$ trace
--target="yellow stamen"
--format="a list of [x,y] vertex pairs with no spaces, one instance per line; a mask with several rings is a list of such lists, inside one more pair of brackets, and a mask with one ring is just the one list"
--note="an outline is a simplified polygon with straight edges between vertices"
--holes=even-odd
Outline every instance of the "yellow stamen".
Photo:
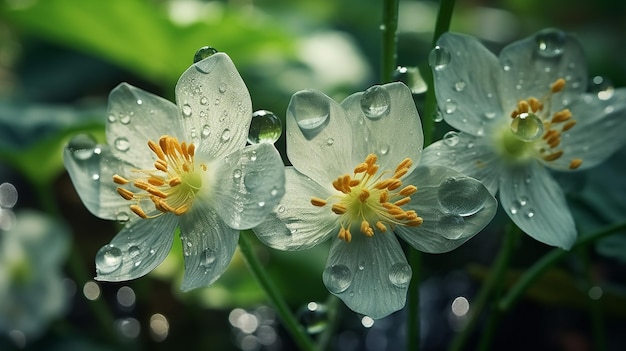
[[362,163],[358,165],[357,165],[354,170],[354,173],[357,174],[361,173],[366,172],[369,167],[370,166],[366,163]]
[[409,197],[405,197],[393,203],[398,206],[402,206],[408,204],[411,200],[411,198]]
[[340,215],[346,213],[347,209],[346,206],[345,206],[341,204],[333,204],[331,208],[331,210],[335,213]]
[[327,203],[328,202],[324,200],[316,197],[312,197],[314,198],[311,198],[311,204],[318,207],[322,207],[326,205]]
[[149,139],[148,144],[149,148],[154,152],[159,159],[165,161],[165,155],[163,151],[159,145],[153,141]]
[[560,150],[545,156],[542,158],[546,161],[552,161],[556,160],[562,156],[564,151]]
[[551,86],[551,92],[554,93],[560,92],[560,91],[565,87],[566,83],[565,79],[561,78],[558,79],[558,80],[554,82]]
[[563,122],[568,120],[572,117],[572,113],[569,109],[565,109],[563,110],[558,112],[554,114],[552,118],[551,123],[558,123]]
[[533,97],[532,97],[528,99],[528,102],[533,113],[535,113],[542,110],[543,108],[543,104],[537,99]]
[[417,192],[417,187],[413,185],[409,185],[405,187],[399,192],[399,195],[404,196],[409,196]]
[[127,189],[119,187],[115,189],[116,190],[120,196],[126,200],[130,200],[134,198],[134,193],[133,193]]
[[563,132],[567,131],[573,127],[576,123],[576,121],[574,120],[570,120],[565,124],[563,125],[562,130]]
[[137,205],[131,205],[130,208],[132,211],[140,217],[145,219],[148,218],[144,211]]
[[117,174],[113,175],[113,181],[118,184],[123,185],[124,185],[130,182],[130,181],[122,177]]
[[366,189],[361,189],[361,193],[359,195],[359,199],[361,202],[365,202],[369,197],[370,196],[370,192]]
[[383,233],[387,231],[387,227],[380,221],[377,221],[375,224],[376,228]]
[[575,158],[577,159],[573,159],[570,163],[569,168],[573,170],[579,168],[582,164],[583,160],[579,158]]

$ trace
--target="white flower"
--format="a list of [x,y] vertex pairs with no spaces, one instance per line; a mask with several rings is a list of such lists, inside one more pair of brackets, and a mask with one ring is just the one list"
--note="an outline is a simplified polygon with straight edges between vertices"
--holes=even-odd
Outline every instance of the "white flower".
[[286,194],[266,221],[254,229],[259,238],[271,247],[283,250],[299,250],[309,248],[333,238],[323,280],[329,291],[339,297],[354,311],[376,318],[381,318],[402,308],[405,303],[407,289],[412,273],[395,234],[419,250],[434,253],[447,252],[459,246],[481,230],[492,218],[497,207],[496,201],[482,184],[451,169],[437,166],[427,167],[416,166],[422,153],[423,138],[420,121],[409,89],[401,83],[391,83],[352,95],[339,104],[318,91],[300,91],[292,97],[287,114],[287,154],[293,166],[286,169]]
[[110,93],[106,129],[107,145],[91,145],[81,146],[81,142],[70,142],[64,154],[65,165],[84,204],[95,215],[102,218],[127,222],[124,229],[96,255],[97,281],[124,281],[145,275],[162,262],[170,250],[175,230],[179,226],[185,261],[185,274],[181,289],[188,290],[211,284],[223,273],[233,256],[238,240],[238,230],[251,228],[261,222],[284,193],[284,171],[280,156],[272,144],[261,144],[245,147],[252,114],[250,97],[245,85],[228,56],[222,53],[217,53],[191,66],[180,78],[176,87],[177,105],[127,84],[121,84]]
[[569,171],[580,170],[595,166],[624,144],[626,90],[618,89],[611,93],[596,94],[586,93],[588,75],[582,49],[574,38],[558,30],[548,29],[504,48],[498,58],[473,37],[447,33],[439,39],[434,58],[435,93],[446,122],[462,132],[434,144],[424,155],[424,163],[439,162],[481,180],[494,195],[497,191],[503,208],[516,225],[533,238],[549,245],[570,249],[576,238],[576,229],[562,190],[552,177],[549,170]]

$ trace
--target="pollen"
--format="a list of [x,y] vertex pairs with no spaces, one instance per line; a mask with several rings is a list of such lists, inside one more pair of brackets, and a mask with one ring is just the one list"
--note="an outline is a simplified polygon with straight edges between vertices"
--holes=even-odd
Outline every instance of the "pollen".
[[172,213],[178,216],[185,214],[189,211],[196,196],[202,185],[202,173],[208,169],[205,164],[197,165],[194,159],[195,153],[195,145],[191,143],[180,142],[172,136],[164,135],[157,142],[149,140],[147,145],[154,155],[154,169],[132,169],[132,173],[137,177],[127,178],[117,174],[113,175],[113,182],[122,186],[115,188],[119,195],[126,200],[131,201],[130,210],[138,216],[145,219],[154,218],[166,213]]

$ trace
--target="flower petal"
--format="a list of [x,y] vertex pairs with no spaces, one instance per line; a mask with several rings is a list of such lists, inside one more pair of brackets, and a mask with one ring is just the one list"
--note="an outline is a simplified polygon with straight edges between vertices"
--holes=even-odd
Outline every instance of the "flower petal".
[[564,152],[562,157],[552,162],[545,162],[546,166],[560,170],[570,170],[570,165],[573,159],[578,158],[582,160],[582,164],[576,169],[580,170],[590,168],[602,162],[623,146],[626,140],[623,135],[626,128],[626,89],[622,88],[614,91],[613,96],[605,100],[599,99],[597,94],[583,94],[580,98],[575,100],[568,106],[572,112],[573,118],[577,122],[575,126],[562,134],[560,147]]
[[221,276],[231,261],[238,243],[239,234],[238,230],[229,227],[214,210],[207,206],[199,205],[181,218],[181,238],[185,262],[185,273],[182,284],[181,290],[186,291],[210,285]]
[[[288,158],[296,169],[301,173],[311,178],[323,186],[329,184],[339,176],[344,174],[363,160],[354,163],[353,153],[358,151],[358,146],[363,139],[358,136],[363,131],[352,127],[343,108],[333,100],[319,91],[309,90],[296,92],[291,98],[286,117],[287,145]],[[355,146],[354,140],[359,141]]]
[[[365,92],[361,92],[351,95],[340,104],[345,110],[352,126],[364,125],[364,135],[357,135],[365,138],[357,144],[355,136],[353,136],[353,166],[363,161],[368,154],[373,153],[377,155],[381,169],[393,169],[408,156],[416,165],[420,158],[423,145],[423,136],[420,118],[410,91],[403,83],[396,82],[372,87]],[[371,106],[372,111],[368,110],[366,106]]]
[[338,216],[327,207],[318,207],[311,204],[311,197],[326,198],[331,195],[327,190],[321,187],[311,179],[301,174],[292,167],[286,167],[285,172],[285,195],[263,223],[253,229],[258,238],[270,247],[281,250],[301,250],[311,248],[337,234],[339,229]]
[[485,227],[495,215],[497,208],[497,201],[480,182],[446,167],[428,166],[419,166],[406,178],[407,182],[414,185],[418,188],[418,192],[412,196],[413,200],[406,207],[414,211],[423,219],[423,223],[417,227],[396,226],[395,230],[397,234],[415,248],[421,251],[432,253],[441,253],[453,250],[471,238]]
[[517,226],[523,231],[537,240],[549,245],[569,249],[575,241],[577,236],[575,225],[560,187],[544,167],[538,163],[532,163],[530,167],[518,168],[511,168],[503,175],[500,185],[500,200],[505,211]]
[[401,248],[395,236],[389,232],[368,237],[361,235],[355,235],[350,243],[337,239],[333,242],[323,275],[323,281],[329,291],[340,298],[349,308],[358,313],[367,315],[375,319],[383,318],[394,312],[403,308],[405,304],[407,291],[412,273]]
[[123,82],[112,90],[109,96],[108,107],[108,118],[106,126],[106,134],[107,142],[114,156],[141,169],[151,169],[154,160],[147,145],[148,140],[157,141],[163,135],[168,134],[180,138],[183,134],[177,121],[179,117],[176,105],[169,101]]
[[446,122],[455,128],[473,135],[480,135],[485,133],[485,127],[494,117],[499,120],[503,116],[501,91],[502,69],[496,56],[488,50],[476,39],[466,35],[446,33],[438,40],[437,45],[451,55],[450,62],[440,68],[433,68],[435,88],[439,108]]
[[198,147],[198,152],[208,155],[212,159],[221,158],[245,146],[252,116],[252,109],[250,96],[248,90],[230,58],[225,53],[217,53],[207,58],[194,64],[183,73],[176,86],[176,100],[180,111],[185,140],[195,143]]
[[419,165],[430,166],[442,166],[451,168],[461,173],[479,180],[488,188],[491,194],[496,195],[498,188],[498,183],[502,167],[501,160],[499,156],[493,150],[490,139],[486,138],[476,137],[466,133],[459,132],[453,139],[438,141],[428,146],[423,152],[423,158]]
[[[99,261],[100,258],[98,254],[96,258],[97,275],[95,279],[99,281],[125,281],[141,277],[150,272],[160,264],[168,254],[171,248],[175,229],[178,223],[178,218],[172,214],[165,214],[153,219],[144,219],[134,216],[126,226],[114,237],[108,246],[121,250],[121,264],[117,268],[108,261],[105,269]],[[118,256],[116,252],[108,260],[117,260]]]
[[262,222],[284,194],[284,167],[278,151],[270,144],[263,143],[246,147],[231,154],[215,165],[216,169],[216,184],[213,188],[213,193],[206,196],[212,198],[212,202],[218,214],[228,225],[236,229],[248,229]]
[[116,185],[112,179],[114,174],[124,174],[124,170],[129,170],[134,167],[113,157],[108,146],[98,144],[89,155],[85,154],[86,150],[82,150],[75,152],[66,147],[63,156],[65,167],[79,196],[86,207],[92,214],[103,219],[118,220],[128,219],[131,215],[129,207],[130,203],[122,198],[116,191]]

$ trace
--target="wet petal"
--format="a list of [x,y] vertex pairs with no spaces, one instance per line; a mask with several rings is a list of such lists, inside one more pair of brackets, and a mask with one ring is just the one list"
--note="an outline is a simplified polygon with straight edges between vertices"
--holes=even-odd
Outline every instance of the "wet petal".
[[433,69],[438,106],[446,122],[455,128],[473,135],[484,133],[485,125],[490,123],[494,119],[500,119],[504,114],[502,107],[501,83],[502,79],[502,68],[497,58],[476,39],[465,35],[446,33],[438,40],[437,45],[448,51],[451,56],[450,62],[440,69]]
[[416,109],[410,90],[402,83],[396,82],[370,88],[365,92],[361,92],[351,95],[342,102],[341,106],[345,109],[351,124],[357,129],[361,124],[363,133],[353,137],[353,143],[356,143],[356,136],[365,138],[357,145],[353,145],[353,161],[354,165],[363,161],[368,154],[373,153],[377,155],[381,169],[393,169],[403,160],[408,157],[412,159],[415,165],[419,162],[423,145],[423,136],[419,114]]
[[147,145],[148,140],[158,141],[161,136],[167,134],[180,138],[183,134],[177,121],[179,117],[176,105],[169,101],[123,82],[112,90],[109,96],[106,130],[107,143],[111,148],[111,152],[118,158],[143,169],[152,168],[153,158],[150,150]]
[[545,168],[537,162],[525,168],[516,168],[508,170],[503,176],[500,186],[500,200],[504,209],[509,216],[520,229],[537,240],[549,245],[569,249],[575,241],[577,236],[574,222],[564,197],[562,190]]
[[253,229],[258,238],[272,248],[283,250],[301,250],[311,248],[337,234],[339,230],[338,216],[331,211],[329,207],[318,207],[311,204],[311,197],[326,198],[330,195],[329,191],[321,187],[311,179],[301,174],[292,167],[286,167],[285,172],[285,195],[263,223]]
[[284,167],[278,151],[271,144],[264,143],[250,146],[231,154],[216,165],[216,185],[213,189],[213,193],[207,195],[211,200],[220,216],[227,224],[236,229],[248,229],[260,223],[280,200],[284,193]]
[[238,243],[239,234],[238,230],[230,228],[219,216],[215,211],[207,206],[200,205],[196,207],[188,214],[184,215],[181,219],[181,238],[185,262],[185,273],[182,284],[181,290],[186,291],[210,285],[221,276],[231,261]]
[[415,211],[417,215],[423,218],[423,223],[418,227],[397,226],[395,230],[397,234],[415,248],[421,251],[432,253],[441,253],[453,250],[471,238],[485,227],[495,215],[497,208],[497,201],[480,182],[446,167],[428,166],[419,166],[407,178],[407,182],[413,184],[418,188],[418,192],[412,196],[413,200],[406,207]]
[[243,81],[230,58],[225,53],[217,53],[207,58],[194,64],[181,75],[176,87],[176,100],[181,116],[185,140],[195,143],[198,147],[198,152],[208,155],[212,159],[220,158],[233,152],[245,146],[252,114],[252,109],[250,95]]
[[109,251],[104,258],[104,250],[107,246],[103,247],[96,257],[97,275],[95,279],[101,281],[125,281],[141,277],[150,272],[160,264],[168,254],[171,248],[175,229],[178,223],[178,218],[172,214],[166,214],[153,219],[142,219],[135,216],[130,221],[113,239],[108,246]]
[[349,308],[358,313],[367,315],[375,319],[383,318],[394,312],[403,308],[405,304],[407,291],[412,273],[401,248],[395,236],[389,232],[368,237],[361,235],[355,235],[350,243],[337,239],[333,241],[323,278],[324,283],[329,291],[340,298]]

